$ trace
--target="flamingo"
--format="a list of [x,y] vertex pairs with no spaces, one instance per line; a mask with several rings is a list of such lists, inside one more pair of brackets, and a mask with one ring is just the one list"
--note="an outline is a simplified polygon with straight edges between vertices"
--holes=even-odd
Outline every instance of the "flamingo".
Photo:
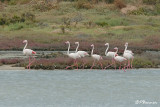
[[[114,55],[114,60],[120,63],[119,69],[121,69],[121,66],[121,64],[127,60],[127,59],[121,56],[117,56],[119,55],[117,54]],[[118,49],[116,46],[114,49],[117,50],[118,53]],[[124,68],[123,67],[122,69],[124,69],[124,72],[125,70],[125,65]],[[115,68],[116,70],[116,65]]]
[[[23,50],[23,54],[27,56],[29,56],[29,63],[27,67],[27,70],[29,68],[30,70],[30,66],[35,60],[36,59],[32,56],[37,53],[36,52],[30,49],[26,49],[27,45],[28,45],[28,41],[26,40],[24,40],[23,43],[25,43],[24,49]],[[30,62],[30,57],[34,58],[32,59],[34,60]]]
[[106,67],[105,68],[105,69],[109,67],[114,64],[115,64],[115,62],[114,57],[116,53],[117,55],[118,50],[115,52],[114,52],[109,51],[108,53],[109,45],[109,43],[107,43],[104,45],[108,47],[107,48],[105,52],[105,55],[108,57],[112,58],[112,63]]
[[[77,47],[75,53],[79,54],[81,58],[83,58],[87,56],[89,56],[89,54],[87,52],[83,51],[78,51],[79,46],[79,42],[75,42],[76,45],[77,43]],[[84,70],[84,66],[85,64],[83,59],[83,61],[83,68]]]
[[[128,44],[126,41],[125,45],[125,49],[123,54],[123,58],[124,56],[128,61],[127,69],[130,68],[132,68],[132,64],[134,56],[133,57],[134,53],[130,50],[127,50]],[[131,60],[132,61],[130,61],[130,60]],[[131,62],[131,65],[130,63]]]
[[103,68],[103,66],[101,62],[99,61],[102,59],[103,59],[100,55],[94,54],[93,55],[94,45],[93,44],[91,45],[92,49],[91,56],[94,60],[94,61],[91,68],[92,69],[95,64],[95,60],[97,60],[101,66],[102,70]]
[[70,47],[70,42],[68,41],[64,43],[68,44],[68,49],[67,54],[70,58],[74,59],[74,65],[72,65],[65,68],[68,69],[70,67],[77,66],[77,70],[78,68],[77,59],[81,57],[80,56],[78,53],[69,53]]

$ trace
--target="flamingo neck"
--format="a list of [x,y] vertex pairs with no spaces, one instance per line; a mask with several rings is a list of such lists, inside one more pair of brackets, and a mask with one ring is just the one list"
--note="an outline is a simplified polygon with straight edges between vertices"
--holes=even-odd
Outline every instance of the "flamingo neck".
[[69,42],[68,48],[67,55],[69,55],[70,45],[70,44]]
[[92,48],[91,57],[93,55],[94,45]]
[[109,43],[107,48],[106,49],[105,54],[106,56],[109,48]]
[[118,53],[118,49],[117,47],[116,54]]
[[25,45],[23,50],[25,50],[28,44],[28,42],[26,42],[26,45]]
[[123,51],[126,51],[128,46],[127,44],[125,47],[125,50]]
[[79,43],[78,43],[75,53],[77,53],[79,47]]

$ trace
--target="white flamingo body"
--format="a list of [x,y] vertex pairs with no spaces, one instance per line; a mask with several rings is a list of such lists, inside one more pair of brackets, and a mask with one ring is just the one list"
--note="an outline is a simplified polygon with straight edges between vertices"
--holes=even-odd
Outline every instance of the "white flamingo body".
[[72,53],[68,54],[69,57],[76,60],[78,58],[80,58],[80,55],[76,53]]
[[108,52],[109,47],[109,43],[106,43],[105,46],[108,46],[105,52],[105,55],[110,58],[112,59],[112,63],[109,65],[105,67],[105,69],[109,67],[114,64],[115,64],[114,57],[117,53],[117,51],[115,52],[110,51]]
[[67,54],[70,58],[74,59],[74,65],[66,67],[67,70],[69,67],[73,67],[73,66],[77,65],[77,70],[78,68],[77,59],[80,58],[81,58],[79,54],[77,53],[69,53],[70,47],[70,42],[68,41],[64,43],[68,44],[68,49]]
[[33,55],[34,53],[34,51],[30,49],[24,49],[23,52],[24,55],[29,56]]
[[123,52],[128,53],[132,55],[134,55],[134,53],[130,50],[126,50]]
[[118,62],[122,62],[127,60],[127,59],[121,56],[116,56],[114,59]]
[[[23,53],[24,55],[29,56],[29,63],[27,67],[28,68],[30,69],[30,65],[34,62],[35,58],[32,56],[37,53],[36,52],[30,49],[26,49],[27,45],[28,45],[28,41],[26,40],[25,40],[22,42],[27,44],[24,46]],[[34,60],[30,62],[30,57],[34,58],[32,59]]]
[[[125,43],[125,49],[123,54],[123,58],[124,57],[128,60],[128,64],[127,69],[131,67],[132,69],[132,64],[134,56],[133,57],[134,53],[130,50],[127,50],[128,44],[129,43]],[[130,60],[132,60],[131,63],[130,65]]]
[[134,55],[134,54],[131,50],[127,50],[128,45],[127,41],[125,44],[125,48],[124,53],[128,53],[132,55]]
[[90,56],[92,57],[92,58],[98,61],[103,58],[99,55],[95,54],[94,54]]
[[79,54],[82,58],[90,55],[86,52],[84,51],[78,51],[77,54]]
[[[127,60],[127,59],[121,56],[118,56],[118,54],[115,54],[114,59],[115,61],[120,63],[119,69],[121,69],[121,66],[121,64]],[[118,48],[117,47],[113,48],[117,50],[118,53]],[[123,67],[122,69],[124,69],[124,72],[125,70],[125,65],[124,68]],[[115,64],[115,68],[116,70],[116,66]]]
[[109,51],[106,55],[107,57],[114,58],[114,57],[116,53],[117,52],[113,52]]
[[92,49],[91,56],[94,60],[94,61],[91,68],[92,69],[95,64],[95,60],[97,60],[101,66],[102,70],[103,68],[103,66],[101,62],[100,63],[100,59],[104,59],[99,55],[95,54],[93,54],[94,46],[93,44],[91,45]]
[[[83,58],[87,56],[89,56],[89,54],[87,52],[83,51],[78,51],[79,46],[79,42],[75,42],[76,45],[77,43],[77,47],[75,53],[79,54],[81,58]],[[82,59],[83,61],[83,70],[85,66],[85,61],[86,60]]]
[[77,43],[77,47],[75,53],[79,54],[82,58],[86,56],[90,56],[89,55],[87,52],[83,51],[78,51],[79,46],[79,42],[75,42],[76,45]]
[[124,52],[123,55],[123,57],[129,60],[135,57],[131,54],[126,52]]

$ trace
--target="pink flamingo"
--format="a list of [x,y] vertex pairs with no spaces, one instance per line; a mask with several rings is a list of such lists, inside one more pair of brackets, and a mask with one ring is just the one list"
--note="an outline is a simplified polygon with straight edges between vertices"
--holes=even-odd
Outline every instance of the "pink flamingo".
[[77,66],[77,70],[78,68],[77,59],[81,57],[80,56],[78,53],[69,53],[70,47],[70,42],[68,41],[64,43],[68,44],[68,49],[67,54],[70,58],[74,59],[74,64],[70,66],[67,66],[66,69],[68,69],[70,67],[74,68],[73,67],[73,66]]
[[[118,54],[115,54],[114,59],[116,61],[120,63],[119,69],[120,71],[121,67],[121,64],[127,60],[127,59],[121,56],[118,56]],[[118,49],[116,46],[114,49],[117,50],[118,53]],[[123,69],[124,69],[124,72],[125,70],[125,65],[124,68],[121,69]],[[116,65],[115,68],[116,70]]]
[[[29,63],[27,67],[27,70],[29,68],[30,70],[30,66],[35,60],[36,59],[32,56],[37,53],[36,52],[30,49],[26,49],[27,45],[28,45],[28,41],[26,40],[25,40],[22,42],[27,44],[24,46],[23,53],[24,55],[29,56]],[[34,60],[30,62],[30,57],[34,58],[32,59]]]
[[95,64],[95,60],[97,60],[101,66],[102,70],[103,68],[103,66],[101,62],[99,61],[102,59],[103,59],[100,55],[94,54],[93,55],[94,45],[93,44],[91,45],[92,49],[91,56],[94,60],[93,64],[92,65],[91,70],[93,68]]
[[[87,56],[89,56],[89,54],[87,52],[83,51],[78,51],[79,46],[79,42],[75,42],[76,45],[77,43],[77,47],[75,53],[79,54],[81,58],[83,58]],[[83,70],[84,68],[85,63],[83,59]]]
[[[133,57],[134,53],[130,50],[127,50],[128,44],[129,43],[125,43],[125,49],[123,54],[123,58],[124,56],[128,61],[127,69],[130,68],[132,68],[132,64],[134,56]],[[130,61],[130,60],[131,60],[132,61]],[[131,65],[130,63],[131,62]]]
[[106,56],[111,58],[112,59],[112,63],[106,67],[105,68],[105,69],[109,67],[114,64],[115,64],[115,62],[114,57],[116,53],[117,55],[118,50],[115,52],[113,52],[109,51],[108,53],[109,45],[109,43],[107,43],[104,45],[108,47],[107,48],[105,52],[105,54]]

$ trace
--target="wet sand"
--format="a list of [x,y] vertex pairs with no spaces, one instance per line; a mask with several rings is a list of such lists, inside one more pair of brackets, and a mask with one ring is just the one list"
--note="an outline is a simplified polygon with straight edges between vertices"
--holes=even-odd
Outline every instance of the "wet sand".
[[0,65],[0,70],[25,70],[25,68],[23,67],[11,67],[14,65],[2,65],[1,67]]

